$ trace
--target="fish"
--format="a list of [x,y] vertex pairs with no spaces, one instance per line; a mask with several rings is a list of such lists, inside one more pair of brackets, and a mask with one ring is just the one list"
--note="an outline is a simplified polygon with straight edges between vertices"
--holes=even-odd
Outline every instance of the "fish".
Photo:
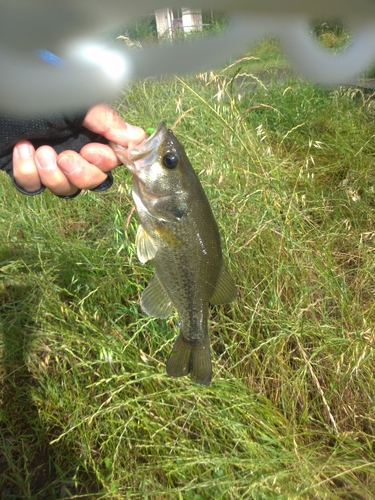
[[231,303],[237,296],[236,286],[223,261],[221,242],[217,224],[205,192],[182,146],[172,131],[162,121],[152,134],[139,145],[126,148],[110,142],[111,147],[119,160],[129,169],[133,176],[132,194],[139,222],[135,240],[138,258],[142,264],[152,260],[155,267],[155,274],[141,295],[141,307],[147,315],[164,319],[170,316],[175,308],[178,312],[180,331],[166,364],[167,374],[175,378],[190,374],[192,382],[208,386],[212,379],[212,366],[208,328],[209,304]]

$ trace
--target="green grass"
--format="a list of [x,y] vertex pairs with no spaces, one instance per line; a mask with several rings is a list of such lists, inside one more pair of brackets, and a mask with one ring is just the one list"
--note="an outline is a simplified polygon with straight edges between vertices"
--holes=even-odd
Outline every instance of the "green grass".
[[153,274],[152,265],[141,266],[134,251],[136,216],[128,218],[132,207],[130,174],[123,168],[116,169],[114,190],[103,195],[87,193],[72,201],[59,200],[48,193],[29,199],[16,192],[5,175],[1,179],[0,317],[1,327],[0,490],[4,499],[127,498],[200,500],[205,499],[371,499],[375,490],[374,282],[375,124],[368,112],[368,103],[359,90],[323,90],[291,77],[280,80],[276,70],[268,69],[265,86],[259,73],[252,75],[246,59],[221,72],[159,82],[151,80],[132,86],[117,107],[126,119],[147,128],[156,126],[161,119],[173,125],[199,175],[219,224],[228,265],[239,288],[238,302],[212,309],[210,319],[214,380],[210,387],[197,386],[188,379],[170,379],[165,372],[165,363],[177,332],[177,315],[165,321],[145,317],[139,306],[140,294]]

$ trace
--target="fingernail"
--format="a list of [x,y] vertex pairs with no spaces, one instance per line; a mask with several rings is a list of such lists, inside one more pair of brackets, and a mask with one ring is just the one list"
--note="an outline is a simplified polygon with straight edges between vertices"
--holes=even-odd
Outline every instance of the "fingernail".
[[37,166],[41,169],[49,169],[51,170],[56,168],[56,154],[53,152],[49,150],[45,150],[42,152],[38,152],[36,155],[36,162]]
[[134,142],[138,143],[145,139],[147,136],[146,132],[141,128],[137,126],[126,123],[128,135]]
[[33,147],[29,144],[21,144],[16,147],[16,151],[19,158],[26,159],[30,158],[33,154],[34,150]]
[[58,162],[59,166],[64,173],[68,175],[71,175],[79,172],[83,169],[82,168],[79,162],[75,157],[69,156],[62,156],[59,160]]
[[130,147],[138,144],[144,140],[147,136],[145,131],[139,127],[131,124],[125,123],[125,128],[118,131],[117,137],[115,138],[115,142],[126,144]]
[[126,128],[129,133],[134,134],[138,134],[140,133],[142,129],[138,126],[131,124],[127,122],[125,122]]

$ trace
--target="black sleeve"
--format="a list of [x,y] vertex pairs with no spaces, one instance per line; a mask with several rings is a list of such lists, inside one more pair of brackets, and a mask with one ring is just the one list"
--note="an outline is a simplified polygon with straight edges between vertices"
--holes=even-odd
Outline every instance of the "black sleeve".
[[43,145],[48,145],[54,148],[57,154],[67,149],[79,152],[84,145],[93,142],[97,142],[106,143],[107,141],[102,137],[86,129],[82,125],[86,111],[77,115],[45,115],[31,118],[33,119],[19,118],[4,114],[0,114],[0,169],[1,169],[12,175],[12,151],[15,144],[21,140],[28,140],[37,148]]

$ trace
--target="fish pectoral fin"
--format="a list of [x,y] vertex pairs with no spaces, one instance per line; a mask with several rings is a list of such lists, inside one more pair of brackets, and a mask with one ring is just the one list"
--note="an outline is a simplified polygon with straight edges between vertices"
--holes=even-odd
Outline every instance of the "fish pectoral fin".
[[140,226],[139,224],[135,240],[138,258],[141,263],[145,263],[149,260],[154,258],[158,249],[158,247],[154,240],[144,228],[141,224]]
[[174,377],[187,376],[190,372],[192,381],[204,385],[209,385],[212,379],[212,368],[210,352],[210,346],[208,337],[200,343],[194,344],[186,342],[181,334],[180,334],[176,340],[171,354],[167,362],[166,368],[167,374]]
[[143,292],[141,298],[141,306],[145,313],[150,316],[155,316],[153,317],[164,319],[170,316],[173,310],[173,304],[167,293],[162,285],[159,280],[158,276],[155,274],[151,281]]
[[237,291],[236,286],[232,278],[224,264],[222,266],[216,287],[215,291],[210,299],[210,303],[216,305],[229,303],[233,301],[237,298]]

